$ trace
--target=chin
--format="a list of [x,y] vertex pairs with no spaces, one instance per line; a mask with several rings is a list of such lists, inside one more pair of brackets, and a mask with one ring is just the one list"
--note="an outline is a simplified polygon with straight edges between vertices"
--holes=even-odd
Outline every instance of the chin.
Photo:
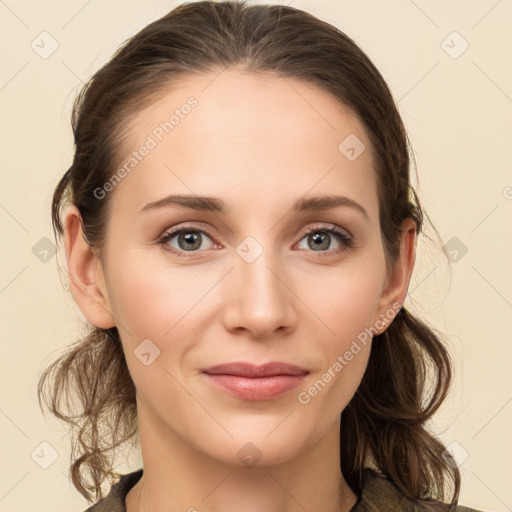
[[252,428],[242,429],[227,429],[233,435],[233,439],[226,433],[219,434],[215,439],[207,438],[202,439],[203,448],[210,456],[226,464],[241,467],[259,467],[272,466],[290,461],[297,457],[311,445],[315,443],[315,435],[308,436],[302,429],[302,435],[297,435],[298,429],[289,428],[295,426],[291,424],[285,427],[286,420],[280,425],[277,421],[270,430],[265,422],[264,426],[258,427],[253,420]]

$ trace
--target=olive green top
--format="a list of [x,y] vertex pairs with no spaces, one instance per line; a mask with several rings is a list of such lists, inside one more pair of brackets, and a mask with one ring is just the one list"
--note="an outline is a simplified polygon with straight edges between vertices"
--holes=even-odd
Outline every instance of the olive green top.
[[[368,468],[363,471],[363,476],[360,496],[350,512],[399,512],[403,511],[412,512],[448,512],[450,505],[436,501],[423,501],[422,505],[415,504],[406,498],[389,479]],[[120,480],[112,486],[108,495],[83,512],[126,512],[125,498],[129,491],[139,480],[144,472],[142,468],[136,471],[121,476]],[[454,511],[458,512],[483,512],[483,511],[458,505]]]

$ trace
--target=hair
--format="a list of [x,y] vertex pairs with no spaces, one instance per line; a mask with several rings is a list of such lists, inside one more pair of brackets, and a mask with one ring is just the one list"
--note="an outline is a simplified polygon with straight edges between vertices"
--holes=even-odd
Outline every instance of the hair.
[[[426,215],[410,182],[409,169],[412,156],[409,140],[391,93],[381,74],[353,40],[335,27],[299,9],[277,5],[246,5],[245,1],[183,3],[127,40],[106,64],[89,79],[75,99],[72,116],[75,150],[73,162],[55,187],[51,209],[53,228],[57,244],[64,233],[60,218],[64,205],[73,203],[80,212],[84,237],[91,248],[102,249],[105,240],[110,198],[98,199],[93,191],[111,179],[127,145],[127,121],[180,78],[199,73],[211,73],[228,68],[256,74],[272,74],[305,82],[330,93],[339,103],[348,108],[363,122],[371,143],[378,186],[380,225],[387,264],[392,264],[399,256],[399,237],[402,220],[413,218],[419,235]],[[452,379],[452,363],[441,334],[402,307],[385,332],[374,337],[367,368],[358,389],[341,414],[341,471],[350,488],[360,494],[363,470],[368,466],[391,479],[404,495],[416,503],[432,499],[447,500],[446,487],[453,487],[451,506],[459,502],[460,474],[441,441],[429,431],[427,423],[446,398]],[[114,449],[138,433],[135,387],[127,366],[117,328],[103,329],[87,324],[90,331],[43,371],[38,386],[39,405],[42,399],[53,414],[73,428],[71,472],[73,484],[85,498],[102,497],[102,482],[118,475],[112,470]],[[79,414],[69,412],[70,397]],[[48,383],[51,391],[43,392]],[[64,397],[68,408],[63,408]]]

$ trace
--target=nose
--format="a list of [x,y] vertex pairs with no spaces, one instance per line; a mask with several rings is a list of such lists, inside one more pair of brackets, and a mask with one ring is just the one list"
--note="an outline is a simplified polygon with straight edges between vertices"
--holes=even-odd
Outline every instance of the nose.
[[287,284],[286,274],[269,255],[270,251],[264,251],[255,261],[249,263],[240,258],[235,259],[235,264],[224,284],[226,297],[223,318],[226,329],[232,332],[239,331],[249,331],[252,337],[260,339],[270,337],[274,334],[283,334],[293,330],[297,317],[293,302],[294,295]]

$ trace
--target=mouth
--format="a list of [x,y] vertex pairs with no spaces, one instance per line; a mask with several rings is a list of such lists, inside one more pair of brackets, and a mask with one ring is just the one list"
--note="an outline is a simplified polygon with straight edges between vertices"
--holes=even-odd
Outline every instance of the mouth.
[[299,385],[310,372],[306,369],[283,362],[273,362],[261,365],[254,365],[250,363],[238,363],[234,362],[215,366],[204,369],[202,372],[216,389],[245,400],[261,401],[273,399],[283,395]]

